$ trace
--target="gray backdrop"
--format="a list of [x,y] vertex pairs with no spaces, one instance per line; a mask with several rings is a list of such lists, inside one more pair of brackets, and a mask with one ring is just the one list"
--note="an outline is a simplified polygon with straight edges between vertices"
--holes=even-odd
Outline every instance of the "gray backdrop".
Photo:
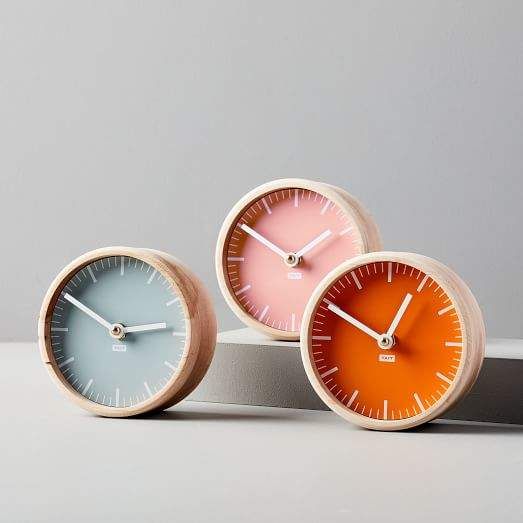
[[364,202],[379,222],[387,248],[423,252],[451,265],[472,286],[486,314],[489,336],[523,337],[521,315],[523,280],[521,273],[523,203],[523,1],[297,2],[62,1],[43,2],[13,1],[0,3],[0,218],[3,250],[0,289],[1,340],[28,340],[36,338],[36,317],[45,289],[60,268],[83,251],[112,244],[147,246],[170,251],[191,265],[213,292],[222,329],[239,325],[220,297],[213,269],[213,245],[223,217],[240,196],[258,184],[279,177],[302,177],[324,180],[349,190]]

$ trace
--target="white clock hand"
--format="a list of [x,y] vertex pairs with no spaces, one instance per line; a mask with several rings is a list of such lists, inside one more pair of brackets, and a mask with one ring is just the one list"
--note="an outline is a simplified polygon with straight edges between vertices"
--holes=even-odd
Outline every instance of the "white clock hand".
[[296,256],[299,258],[311,250],[318,244],[328,237],[332,234],[331,230],[328,229],[321,234],[298,251],[296,252]]
[[168,325],[164,322],[161,323],[157,323],[138,325],[136,326],[124,327],[123,330],[124,333],[132,333],[148,331],[166,329]]
[[69,294],[67,292],[64,296],[64,298],[96,321],[100,324],[106,328],[110,330],[112,326],[109,322],[104,319],[92,310]]
[[394,333],[408,306],[413,297],[409,292],[405,297],[396,314],[386,334],[387,336],[391,337]]
[[328,301],[328,309],[352,325],[365,333],[374,339],[379,342],[382,336],[341,309],[332,303]]
[[261,243],[280,256],[285,259],[287,257],[287,253],[271,242],[252,228],[245,224],[241,224],[241,229],[257,240]]

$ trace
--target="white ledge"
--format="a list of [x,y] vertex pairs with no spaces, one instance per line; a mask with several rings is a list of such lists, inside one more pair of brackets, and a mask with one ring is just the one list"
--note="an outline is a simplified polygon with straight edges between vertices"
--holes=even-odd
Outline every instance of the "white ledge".
[[[213,362],[206,377],[197,389],[191,394],[190,400],[320,410],[327,410],[310,385],[302,366],[299,343],[271,340],[252,330],[247,328],[220,332]],[[444,417],[451,419],[518,424],[523,424],[523,339],[488,339],[484,364],[477,381],[470,394]]]

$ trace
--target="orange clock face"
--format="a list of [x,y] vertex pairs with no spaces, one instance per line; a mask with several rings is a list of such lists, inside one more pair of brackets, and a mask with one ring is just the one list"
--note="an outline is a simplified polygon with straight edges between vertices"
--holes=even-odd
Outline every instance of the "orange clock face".
[[377,420],[402,420],[427,413],[446,399],[461,370],[463,347],[462,321],[456,306],[439,283],[417,268],[407,264],[394,261],[377,261],[351,269],[333,282],[320,299],[311,317],[309,329],[309,359],[322,388],[340,408]]

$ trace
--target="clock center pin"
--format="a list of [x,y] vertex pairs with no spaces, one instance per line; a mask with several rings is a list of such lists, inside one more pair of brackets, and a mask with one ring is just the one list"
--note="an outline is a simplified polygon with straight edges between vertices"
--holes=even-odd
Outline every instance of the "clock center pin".
[[291,252],[292,253],[287,253],[284,259],[285,264],[290,267],[293,268],[297,266],[300,262],[301,258],[296,254]]
[[109,331],[110,336],[116,339],[120,340],[124,338],[125,337],[125,333],[123,325],[122,325],[118,323],[112,325],[110,330]]
[[394,336],[386,334],[382,334],[378,340],[378,344],[379,348],[386,350],[392,349],[393,345],[394,347],[395,341]]

